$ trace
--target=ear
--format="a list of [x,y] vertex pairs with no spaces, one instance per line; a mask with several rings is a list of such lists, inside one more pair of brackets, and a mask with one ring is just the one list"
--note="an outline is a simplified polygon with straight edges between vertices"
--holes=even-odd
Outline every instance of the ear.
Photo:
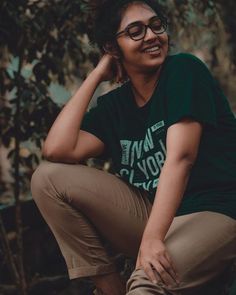
[[103,48],[104,52],[109,53],[111,55],[116,59],[120,59],[121,56],[120,53],[118,46],[113,42],[106,42],[103,46]]

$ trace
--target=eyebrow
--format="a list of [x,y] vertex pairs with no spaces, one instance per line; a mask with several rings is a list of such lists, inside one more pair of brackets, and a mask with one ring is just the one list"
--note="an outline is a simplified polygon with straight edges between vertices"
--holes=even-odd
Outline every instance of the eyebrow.
[[[142,21],[134,21],[136,22],[132,22],[128,24],[125,28],[127,28],[134,25],[142,23]],[[158,15],[155,15],[148,20],[150,22],[152,19],[159,18]]]

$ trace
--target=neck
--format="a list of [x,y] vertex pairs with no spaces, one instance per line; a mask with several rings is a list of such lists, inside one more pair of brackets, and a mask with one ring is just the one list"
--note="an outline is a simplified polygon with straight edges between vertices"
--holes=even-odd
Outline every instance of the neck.
[[154,72],[150,73],[137,73],[134,75],[129,75],[134,96],[134,97],[138,106],[141,106],[147,103],[147,102],[151,97],[155,88],[158,83],[160,74],[161,66]]

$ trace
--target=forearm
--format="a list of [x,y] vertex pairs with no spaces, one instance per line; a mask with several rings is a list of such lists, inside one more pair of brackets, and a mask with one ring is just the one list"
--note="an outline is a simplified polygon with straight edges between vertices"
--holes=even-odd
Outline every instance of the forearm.
[[162,240],[164,240],[166,234],[172,222],[176,212],[181,202],[189,177],[191,166],[188,161],[184,160],[166,161],[162,169],[159,180],[158,187],[156,193],[154,202],[150,216],[143,235],[143,238],[152,237]]
[[88,76],[74,95],[68,102],[64,107],[56,119],[50,130],[43,147],[43,154],[48,155],[52,154],[56,152],[65,153],[72,150],[75,146],[77,141],[81,123],[89,103],[96,89],[101,81],[101,77],[97,72],[93,70]]

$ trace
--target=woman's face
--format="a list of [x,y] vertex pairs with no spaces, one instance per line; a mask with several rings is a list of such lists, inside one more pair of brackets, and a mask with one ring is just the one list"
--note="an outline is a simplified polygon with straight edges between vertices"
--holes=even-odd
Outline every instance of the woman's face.
[[[134,72],[149,72],[157,69],[164,61],[167,55],[168,51],[168,36],[166,32],[158,35],[152,32],[151,28],[147,28],[145,38],[137,41],[132,40],[127,34],[123,34],[117,37],[117,42],[122,55],[121,58],[124,66],[129,73]],[[119,28],[117,32],[123,31],[127,26],[134,22],[141,22],[145,24],[149,24],[150,19],[157,15],[147,4],[140,2],[136,2],[130,4],[124,12],[123,12]]]

